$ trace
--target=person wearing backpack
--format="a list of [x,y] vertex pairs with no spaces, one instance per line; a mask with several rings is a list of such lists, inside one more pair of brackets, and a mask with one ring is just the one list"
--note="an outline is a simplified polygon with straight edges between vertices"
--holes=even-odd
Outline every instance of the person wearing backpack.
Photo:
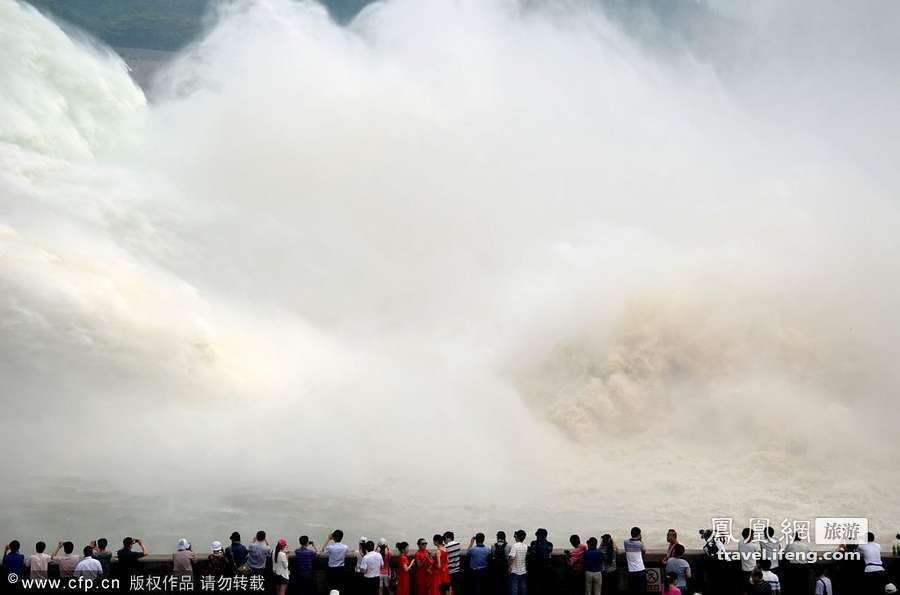
[[511,548],[510,544],[506,540],[506,533],[502,530],[497,532],[496,537],[496,541],[492,548],[490,559],[490,572],[493,579],[494,588],[493,592],[497,595],[503,595],[507,593],[509,579],[508,558]]
[[815,595],[834,595],[831,581],[827,574],[826,568],[823,566],[818,566],[816,572]]
[[531,542],[528,549],[528,572],[532,579],[532,586],[534,587],[536,595],[542,595],[552,593],[552,587],[549,583],[550,560],[553,548],[553,544],[547,540],[548,533],[546,529],[540,528],[535,533],[536,539]]

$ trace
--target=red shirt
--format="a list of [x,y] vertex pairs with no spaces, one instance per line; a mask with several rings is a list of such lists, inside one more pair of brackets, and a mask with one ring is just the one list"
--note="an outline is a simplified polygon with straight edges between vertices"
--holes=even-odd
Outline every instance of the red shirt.
[[586,544],[582,543],[576,548],[570,552],[569,556],[568,563],[573,569],[578,571],[583,570],[583,559],[582,559],[584,552],[587,548]]

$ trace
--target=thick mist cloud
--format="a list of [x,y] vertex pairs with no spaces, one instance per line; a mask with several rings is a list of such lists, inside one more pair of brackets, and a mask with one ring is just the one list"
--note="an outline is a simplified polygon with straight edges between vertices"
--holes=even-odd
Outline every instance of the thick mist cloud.
[[[227,4],[205,38],[179,55],[151,89],[149,106],[116,59],[68,38],[36,12],[3,0],[3,56],[32,55],[2,64],[0,110],[0,372],[7,415],[0,424],[13,441],[57,437],[28,449],[20,464],[31,471],[41,459],[75,466],[84,438],[111,444],[103,466],[82,475],[127,491],[179,486],[186,500],[215,499],[249,484],[304,494],[390,492],[387,517],[403,518],[406,502],[457,502],[473,522],[540,522],[562,532],[589,523],[620,530],[639,520],[652,529],[699,525],[715,514],[896,516],[888,495],[897,478],[880,467],[900,446],[893,410],[898,375],[889,357],[897,329],[897,173],[888,165],[900,132],[885,51],[896,46],[873,13],[847,22],[849,7],[836,4],[816,12],[798,5],[745,15],[739,7],[716,5],[724,29],[740,32],[720,54],[635,36],[596,4],[396,0],[370,5],[345,29],[313,3],[264,0]],[[393,525],[381,519],[357,519],[353,500],[307,522]],[[428,507],[400,527],[416,530],[455,520]],[[365,464],[373,449],[384,449],[384,466],[373,473]],[[822,460],[842,479],[815,473]],[[141,465],[128,464],[139,446]]]

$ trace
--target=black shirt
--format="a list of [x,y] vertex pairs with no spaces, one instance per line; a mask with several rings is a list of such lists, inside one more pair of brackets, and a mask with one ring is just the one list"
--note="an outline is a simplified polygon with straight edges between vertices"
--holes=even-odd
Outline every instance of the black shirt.
[[135,551],[123,548],[117,551],[118,567],[120,575],[124,577],[129,577],[134,575],[135,571],[138,567],[138,560],[146,555],[141,551]]
[[542,568],[548,565],[553,549],[553,544],[545,539],[539,539],[531,542],[529,549],[531,554],[533,567]]

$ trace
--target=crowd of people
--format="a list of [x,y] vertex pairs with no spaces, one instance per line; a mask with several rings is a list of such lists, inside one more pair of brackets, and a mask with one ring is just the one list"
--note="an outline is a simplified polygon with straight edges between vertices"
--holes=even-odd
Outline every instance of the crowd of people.
[[[349,547],[341,530],[332,531],[319,547],[306,535],[300,536],[291,557],[288,541],[282,537],[271,548],[266,531],[258,531],[250,543],[245,545],[238,531],[231,534],[228,545],[213,541],[201,572],[208,577],[236,576],[263,577],[277,595],[285,595],[290,584],[292,594],[316,595],[318,586],[313,576],[316,559],[321,556],[326,565],[326,592],[370,595],[529,595],[570,594],[599,595],[618,592],[619,548],[609,532],[583,541],[577,534],[569,537],[569,547],[563,551],[567,571],[563,582],[550,564],[554,548],[545,529],[538,529],[527,546],[525,530],[516,530],[510,543],[504,531],[498,531],[491,545],[480,532],[471,537],[464,551],[452,531],[433,535],[430,541],[419,537],[412,552],[407,542],[397,542],[392,548],[385,539],[360,538],[355,553],[355,568],[348,568]],[[817,566],[814,586],[784,585],[780,570],[785,559],[803,561],[810,547],[798,537],[782,549],[770,526],[761,536],[745,528],[737,545],[740,567],[737,590],[732,589],[735,579],[723,557],[727,543],[709,530],[700,532],[703,554],[707,559],[703,578],[695,577],[677,532],[671,528],[666,535],[666,552],[662,560],[660,593],[678,595],[701,591],[706,593],[735,592],[748,595],[811,593],[815,595],[836,595],[825,566]],[[59,577],[83,577],[93,579],[111,576],[113,557],[116,561],[116,575],[124,581],[140,572],[139,560],[150,553],[142,540],[126,537],[115,554],[109,549],[107,539],[96,539],[76,553],[73,541],[59,541],[48,555],[46,542],[37,541],[33,553],[26,557],[16,539],[5,546],[2,562],[4,575],[46,579],[51,564],[56,565]],[[874,534],[869,533],[867,543],[857,546],[864,567],[855,593],[896,593],[888,578]],[[644,540],[640,528],[633,527],[623,546],[627,592],[645,594],[648,590]],[[172,558],[172,576],[193,580],[198,559],[188,538],[180,538]]]

